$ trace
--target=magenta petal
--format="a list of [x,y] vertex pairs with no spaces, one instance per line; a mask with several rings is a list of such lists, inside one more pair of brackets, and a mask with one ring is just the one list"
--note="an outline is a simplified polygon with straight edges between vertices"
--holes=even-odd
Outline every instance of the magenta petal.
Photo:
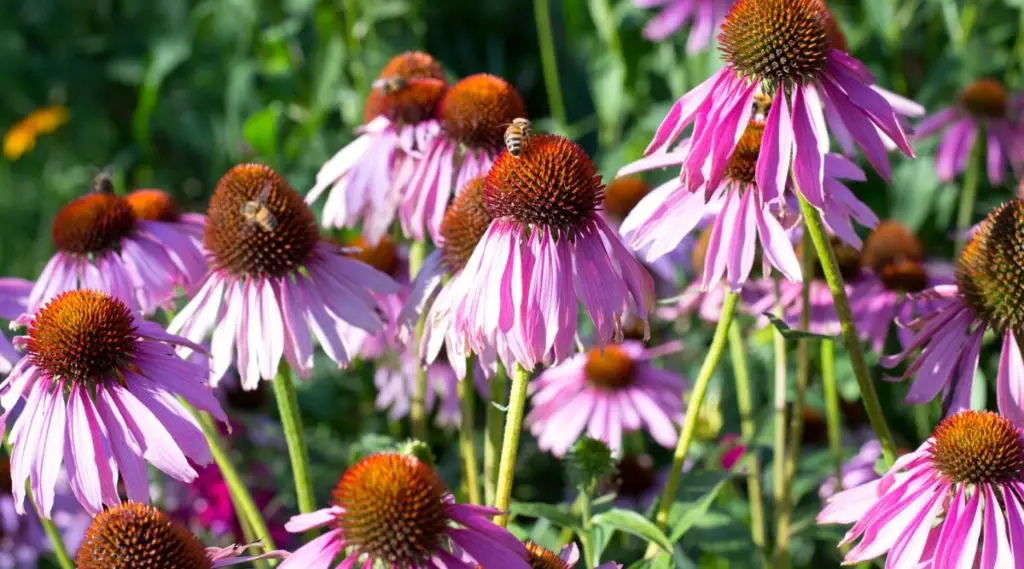
[[793,165],[794,179],[798,190],[811,204],[820,209],[825,205],[823,189],[823,170],[824,152],[820,150],[821,138],[826,134],[816,132],[806,100],[805,92],[809,87],[795,89],[793,104],[793,121],[794,139],[796,152]]
[[770,202],[778,198],[785,189],[785,183],[789,173],[794,136],[792,123],[784,91],[780,89],[775,95],[765,125],[761,150],[758,156],[755,172],[756,181],[764,200]]

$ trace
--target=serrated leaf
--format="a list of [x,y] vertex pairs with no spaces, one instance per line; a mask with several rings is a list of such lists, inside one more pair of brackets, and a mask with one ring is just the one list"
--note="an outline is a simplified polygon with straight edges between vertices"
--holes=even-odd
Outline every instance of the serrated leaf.
[[675,543],[706,513],[723,487],[731,477],[731,472],[705,472],[686,476],[680,492],[670,511],[669,522],[672,531],[669,537],[671,543]]
[[556,525],[573,529],[575,531],[579,531],[580,525],[578,518],[572,515],[569,511],[564,508],[550,504],[529,502],[513,502],[510,506],[510,512],[515,515],[532,517],[547,520]]
[[666,535],[651,521],[636,512],[616,508],[594,516],[591,522],[596,526],[600,526],[628,533],[655,544],[667,552],[671,552],[672,546]]

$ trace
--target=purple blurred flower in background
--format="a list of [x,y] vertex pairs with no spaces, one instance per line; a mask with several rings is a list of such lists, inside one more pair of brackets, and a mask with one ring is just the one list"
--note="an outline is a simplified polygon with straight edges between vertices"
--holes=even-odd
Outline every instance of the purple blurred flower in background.
[[994,187],[1003,184],[1008,166],[1017,177],[1024,171],[1024,123],[1021,119],[1021,113],[1024,109],[1024,95],[1010,95],[1003,84],[994,79],[980,79],[967,87],[961,92],[957,105],[945,108],[925,118],[917,126],[914,135],[917,139],[927,138],[944,130],[936,154],[936,172],[940,181],[949,182],[965,170],[979,134],[983,134],[985,139],[977,142],[986,148],[986,168],[989,181]]
[[[882,457],[882,450],[881,445],[877,439],[872,438],[863,444],[856,455],[844,462],[842,467],[841,488],[846,491],[873,481],[881,477],[876,470],[876,464]],[[837,478],[834,473],[829,475],[819,488],[818,495],[823,500],[827,500],[837,493]]]
[[643,31],[644,37],[652,41],[662,41],[688,23],[690,24],[686,46],[687,54],[693,54],[706,48],[711,42],[715,31],[723,20],[733,0],[633,0],[633,4],[641,8],[659,9],[658,14],[652,18]]
[[[26,312],[28,297],[33,287],[33,283],[24,279],[12,278],[0,278],[0,320],[12,321]],[[21,358],[21,354],[16,351],[4,332],[0,331],[0,373],[6,373],[10,371],[14,363]]]
[[395,218],[399,207],[408,196],[407,187],[417,161],[422,159],[433,138],[440,132],[440,125],[434,117],[434,108],[447,89],[443,69],[433,57],[423,52],[406,52],[395,57],[383,68],[369,95],[364,111],[366,124],[358,129],[358,136],[323,165],[317,175],[315,184],[306,197],[306,201],[312,204],[330,187],[329,195],[323,209],[322,224],[325,228],[355,227],[361,221],[363,237],[372,245],[384,237]]

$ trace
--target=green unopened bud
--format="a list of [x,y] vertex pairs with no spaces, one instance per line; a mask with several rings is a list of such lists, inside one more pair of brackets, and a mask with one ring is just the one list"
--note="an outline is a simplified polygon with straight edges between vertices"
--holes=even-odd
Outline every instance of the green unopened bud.
[[617,472],[616,467],[616,462],[608,445],[602,441],[588,437],[584,437],[577,442],[566,458],[568,473],[571,482],[578,487],[588,487],[594,482],[613,475]]
[[397,452],[405,455],[414,457],[423,462],[431,466],[436,466],[436,458],[434,454],[427,443],[416,439],[408,439],[398,445]]

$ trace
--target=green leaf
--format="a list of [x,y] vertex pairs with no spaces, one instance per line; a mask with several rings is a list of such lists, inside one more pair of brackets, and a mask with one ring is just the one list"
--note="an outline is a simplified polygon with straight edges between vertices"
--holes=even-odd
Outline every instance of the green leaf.
[[247,119],[243,127],[243,136],[245,140],[258,155],[271,159],[276,159],[277,155],[278,127],[280,117],[283,111],[283,106],[280,102],[276,101],[252,115]]
[[776,315],[770,312],[764,312],[763,314],[778,331],[788,340],[794,340],[806,338],[817,339],[822,339],[833,340],[832,336],[816,334],[792,328]]
[[730,472],[717,471],[688,474],[683,478],[683,484],[670,511],[669,524],[672,530],[669,539],[672,543],[677,542],[700,518],[704,516],[719,493],[732,476]]
[[542,503],[520,502],[513,502],[510,506],[510,511],[513,515],[533,517],[547,520],[557,525],[579,531],[580,525],[578,518],[574,516],[565,508],[550,504]]
[[655,544],[667,552],[671,552],[672,546],[666,535],[651,521],[636,512],[616,508],[594,516],[592,520],[594,525],[608,528],[625,532]]
[[188,59],[191,54],[192,47],[189,39],[181,36],[164,38],[156,42],[145,70],[136,108],[132,120],[132,128],[138,142],[147,149],[150,145],[150,119],[157,104],[160,87],[167,76],[176,68]]

